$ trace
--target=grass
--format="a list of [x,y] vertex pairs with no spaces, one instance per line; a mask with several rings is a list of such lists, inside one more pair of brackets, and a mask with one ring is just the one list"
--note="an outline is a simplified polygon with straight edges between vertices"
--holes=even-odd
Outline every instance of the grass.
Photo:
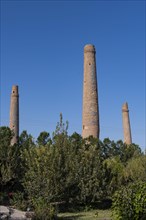
[[111,215],[111,211],[109,210],[92,210],[90,211],[79,212],[73,213],[62,213],[58,214],[59,219],[64,220],[112,220]]

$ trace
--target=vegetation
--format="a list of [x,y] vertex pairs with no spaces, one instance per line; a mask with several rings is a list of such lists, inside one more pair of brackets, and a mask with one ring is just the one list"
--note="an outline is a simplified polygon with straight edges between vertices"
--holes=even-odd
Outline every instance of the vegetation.
[[142,220],[146,219],[146,183],[144,182],[137,182],[135,183],[130,184],[127,186],[122,188],[116,192],[113,198],[113,212],[116,220],[132,220],[130,219],[138,220]]
[[112,214],[110,210],[92,210],[88,211],[84,211],[73,213],[61,213],[58,215],[59,219],[60,220],[72,220],[70,219],[79,220],[102,220],[100,219],[107,220],[105,219],[110,220],[112,220]]
[[[131,219],[121,215],[121,213],[125,213],[119,203],[124,204],[123,209],[128,210],[135,209],[131,211],[138,214],[131,215],[134,220],[140,219],[143,214],[145,207],[142,202],[146,200],[143,194],[145,187],[143,184],[146,180],[146,157],[141,151],[138,145],[132,144],[127,146],[121,141],[114,142],[106,138],[103,142],[91,136],[84,140],[79,134],[75,133],[70,136],[68,134],[68,122],[64,123],[61,114],[60,119],[51,138],[49,133],[45,131],[41,132],[35,143],[32,136],[25,131],[22,132],[19,138],[19,143],[12,146],[11,143],[12,133],[8,127],[0,127],[0,204],[10,204],[19,208],[24,209],[29,208],[34,211],[39,219],[53,219],[56,215],[56,206],[59,212],[70,210],[81,210],[87,208],[109,208],[113,202],[113,206],[114,214],[117,219]],[[138,184],[137,181],[141,181],[141,191],[135,191],[135,197],[131,201],[131,205],[129,209],[127,197],[131,198],[134,194],[130,194],[130,187],[137,187],[129,184]],[[136,201],[140,202],[141,206],[133,205]]]

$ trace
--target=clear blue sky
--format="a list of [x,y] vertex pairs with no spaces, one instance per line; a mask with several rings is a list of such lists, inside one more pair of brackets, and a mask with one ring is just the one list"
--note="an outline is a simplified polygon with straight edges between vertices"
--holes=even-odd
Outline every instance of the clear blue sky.
[[1,81],[0,108],[1,112],[0,119],[1,125],[9,126],[9,120],[10,96],[12,85],[19,85],[20,101],[20,132],[25,129],[36,138],[42,130],[48,131],[51,135],[59,119],[59,115],[62,111],[64,120],[69,120],[69,135],[75,131],[81,134],[82,120],[82,92],[83,70],[83,46],[89,43],[96,45],[96,54],[99,100],[100,122],[100,139],[102,140],[107,137],[116,141],[123,138],[122,121],[122,114],[121,112],[122,104],[127,101],[129,106],[131,127],[133,142],[140,145],[143,150],[145,146],[146,121],[145,70],[145,1],[140,0],[136,1],[76,1],[48,1],[33,1],[23,0],[15,1],[1,0]]

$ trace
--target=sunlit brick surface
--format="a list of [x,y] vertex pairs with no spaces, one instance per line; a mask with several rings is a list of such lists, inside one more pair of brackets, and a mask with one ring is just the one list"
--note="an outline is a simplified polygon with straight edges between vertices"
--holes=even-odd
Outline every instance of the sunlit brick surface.
[[89,44],[84,47],[84,72],[83,91],[83,105],[82,124],[82,137],[85,138],[91,135],[95,137],[99,138],[99,118],[98,99],[97,79],[96,72],[96,60],[95,55],[96,53],[95,48],[94,46]]

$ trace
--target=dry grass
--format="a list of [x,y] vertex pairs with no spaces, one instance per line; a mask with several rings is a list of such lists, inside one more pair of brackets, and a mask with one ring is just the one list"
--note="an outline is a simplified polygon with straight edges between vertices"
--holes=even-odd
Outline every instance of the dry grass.
[[109,210],[93,210],[91,211],[82,212],[72,213],[62,213],[58,214],[59,219],[66,220],[112,220],[111,215],[111,211]]

